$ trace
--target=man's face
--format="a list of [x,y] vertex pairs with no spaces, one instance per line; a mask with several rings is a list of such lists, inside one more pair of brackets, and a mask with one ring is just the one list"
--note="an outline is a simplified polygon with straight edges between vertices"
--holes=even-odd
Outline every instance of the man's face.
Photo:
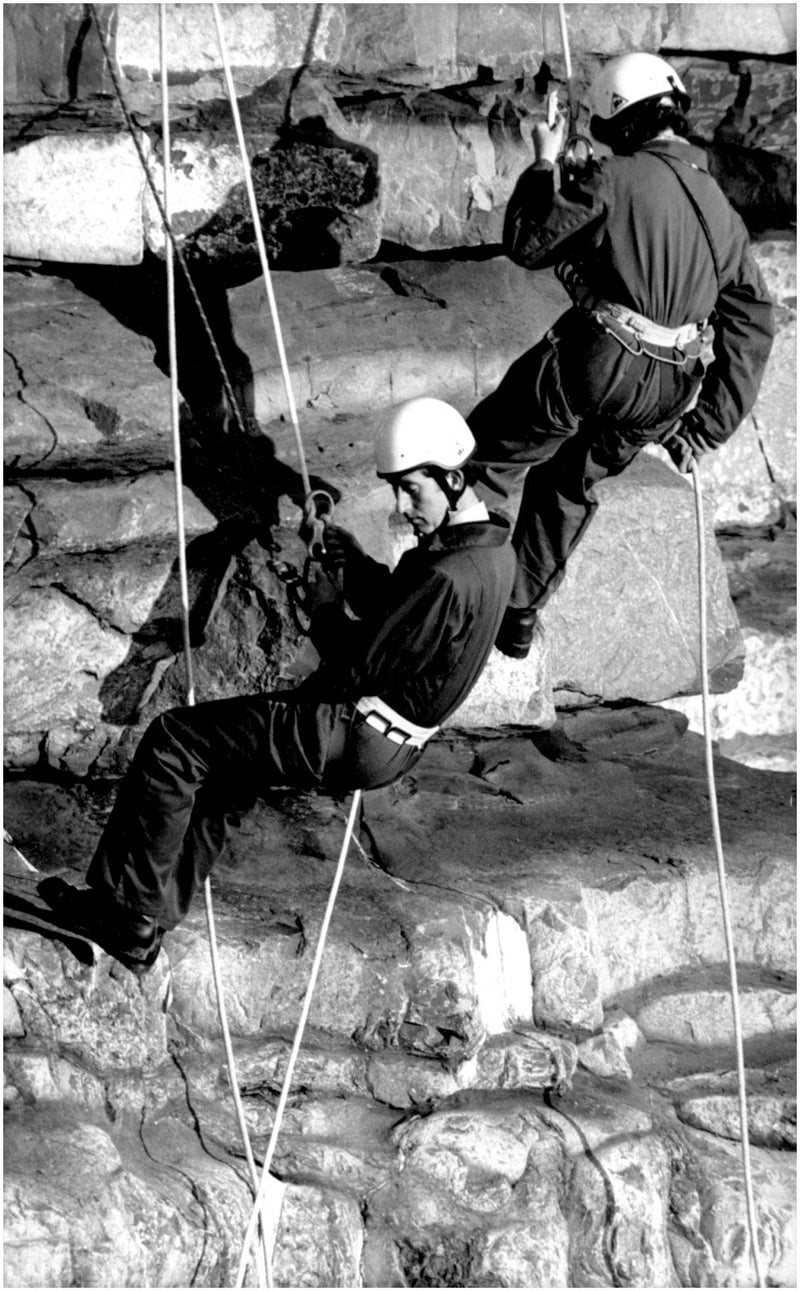
[[437,482],[421,468],[406,473],[391,480],[395,496],[397,513],[402,516],[410,523],[417,535],[428,535],[434,533],[446,519],[448,512],[448,499]]

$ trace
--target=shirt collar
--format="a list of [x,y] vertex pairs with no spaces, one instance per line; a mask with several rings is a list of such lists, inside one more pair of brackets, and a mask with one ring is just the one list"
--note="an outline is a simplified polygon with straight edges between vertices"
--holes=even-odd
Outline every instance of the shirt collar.
[[470,506],[458,511],[451,513],[448,522],[448,527],[461,524],[470,523],[484,523],[489,521],[489,512],[484,502],[480,500]]

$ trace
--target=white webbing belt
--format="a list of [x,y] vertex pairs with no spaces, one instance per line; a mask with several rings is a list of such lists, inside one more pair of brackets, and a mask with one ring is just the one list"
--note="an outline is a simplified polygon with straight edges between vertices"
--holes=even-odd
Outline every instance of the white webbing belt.
[[395,711],[380,698],[370,696],[359,699],[356,704],[356,709],[364,718],[367,724],[393,742],[400,745],[408,744],[419,749],[439,731],[440,727],[426,728],[417,725]]
[[599,316],[601,322],[604,314],[609,316],[615,323],[634,334],[636,338],[646,343],[664,348],[681,349],[699,339],[706,325],[705,323],[688,323],[677,328],[667,328],[656,324],[645,316],[624,306],[605,300],[593,301],[592,312]]

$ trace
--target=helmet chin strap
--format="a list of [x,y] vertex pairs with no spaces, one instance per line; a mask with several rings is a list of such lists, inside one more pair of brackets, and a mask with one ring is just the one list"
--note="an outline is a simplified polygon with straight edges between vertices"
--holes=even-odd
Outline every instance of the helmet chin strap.
[[[429,466],[428,471],[438,484],[445,496],[448,506],[447,517],[455,512],[459,501],[467,487],[466,481],[462,478],[462,484],[459,490],[454,488],[447,479],[448,472],[441,467]],[[447,518],[442,523],[447,524]]]

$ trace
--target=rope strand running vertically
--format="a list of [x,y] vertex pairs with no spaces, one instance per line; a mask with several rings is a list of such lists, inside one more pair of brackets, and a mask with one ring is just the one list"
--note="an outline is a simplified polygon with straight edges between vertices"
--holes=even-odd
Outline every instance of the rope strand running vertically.
[[237,98],[218,5],[215,0],[212,4],[229,99],[242,161],[245,182],[269,308],[272,321],[289,411],[295,437],[301,475],[306,499],[312,493],[310,480],[281,328],[252,176],[251,168],[243,132]]
[[271,1177],[269,1173],[290,1089],[293,1074],[312,1000],[336,898],[343,874],[348,851],[358,816],[362,797],[361,790],[355,790],[334,877],[319,933],[317,944],[299,1020],[284,1077],[270,1137],[263,1162],[261,1182],[245,1236],[235,1285],[237,1289],[243,1287],[250,1247],[254,1239],[262,1195]]
[[727,887],[727,880],[718,809],[712,747],[708,677],[706,584],[706,553],[702,493],[698,465],[693,459],[692,467],[698,540],[698,570],[700,625],[700,661],[705,757],[709,802],[730,981],[730,989],[736,1058],[744,1185],[751,1251],[758,1287],[765,1286],[761,1269],[757,1215],[754,1198],[749,1138],[745,1067],[736,960]]
[[[174,477],[182,630],[186,675],[187,706],[194,707],[195,697],[192,652],[190,638],[189,599],[180,429],[173,249],[171,239],[167,237],[165,246],[167,293],[167,315]],[[221,977],[210,882],[207,877],[203,885],[212,967],[216,990],[218,1010],[234,1103],[254,1195],[258,1194],[259,1178],[242,1106]],[[165,223],[170,219],[170,188],[171,144],[169,118],[167,44],[166,31],[166,2],[161,0],[159,29],[162,89],[163,190]],[[268,1252],[264,1230],[261,1226],[261,1242],[256,1249],[259,1286],[267,1286]]]
[[149,190],[159,213],[167,239],[181,268],[191,297],[195,306],[218,368],[226,397],[240,432],[244,435],[248,433],[239,403],[235,395],[217,343],[188,267],[183,251],[174,233],[161,196],[155,183],[139,132],[128,107],[106,37],[95,4],[89,4],[89,10],[92,16],[112,83],[130,135],[140,161]]

